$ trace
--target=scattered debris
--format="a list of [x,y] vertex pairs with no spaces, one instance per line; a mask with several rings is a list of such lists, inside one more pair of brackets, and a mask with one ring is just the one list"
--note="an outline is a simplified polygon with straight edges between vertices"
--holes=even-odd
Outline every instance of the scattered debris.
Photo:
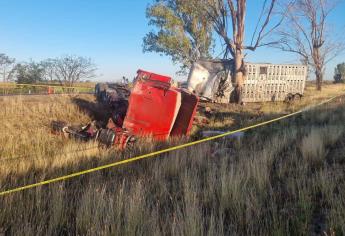
[[68,138],[72,138],[83,141],[88,141],[91,139],[96,138],[99,129],[96,125],[96,122],[94,121],[84,126],[80,125],[72,125],[62,121],[53,121],[51,124],[53,133],[56,134],[62,133],[63,134]]
[[198,115],[200,116],[196,116],[194,117],[194,121],[193,123],[197,125],[204,126],[202,125],[206,125],[210,123],[208,118]]
[[209,115],[211,115],[213,112],[211,108],[207,106],[206,108],[205,106],[205,113]]

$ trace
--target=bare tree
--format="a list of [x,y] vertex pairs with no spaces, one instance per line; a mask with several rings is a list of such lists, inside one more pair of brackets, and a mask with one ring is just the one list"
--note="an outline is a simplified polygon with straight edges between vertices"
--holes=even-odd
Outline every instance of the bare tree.
[[[244,65],[245,51],[247,50],[254,51],[259,47],[270,45],[277,42],[265,42],[266,38],[282,23],[282,18],[272,24],[272,19],[273,11],[276,5],[276,0],[264,0],[258,20],[249,45],[245,45],[245,22],[247,6],[247,0],[212,0],[210,4],[208,0],[205,4],[208,7],[206,11],[212,20],[213,22],[215,32],[222,38],[226,46],[226,49],[224,57],[226,58],[230,56],[234,59],[234,67],[232,73],[232,82],[235,86],[236,101],[240,103],[242,102],[241,93],[246,74]],[[229,25],[230,24],[231,31],[230,32]]]
[[339,41],[331,40],[336,36],[331,37],[328,35],[327,28],[327,21],[330,14],[333,11],[337,4],[337,0],[296,0],[289,7],[283,6],[284,9],[289,9],[286,13],[286,20],[280,29],[277,30],[280,41],[276,46],[284,51],[290,52],[298,54],[305,63],[306,64],[311,66],[315,74],[317,90],[321,90],[325,68],[326,64],[340,53],[344,48],[344,44]]
[[42,61],[41,60],[41,64],[44,69],[44,80],[53,82],[56,78],[55,74],[56,72],[56,61],[58,60],[49,58]]
[[0,56],[0,73],[2,77],[4,83],[10,81],[13,74],[13,70],[15,62],[15,59],[13,58],[11,58],[5,54],[1,53]]
[[55,75],[58,80],[59,80],[60,84],[63,84],[69,86],[73,86],[74,83],[83,79],[89,79],[95,77],[95,72],[97,68],[90,58],[80,57],[68,55],[69,56],[64,56],[60,58],[55,59]]

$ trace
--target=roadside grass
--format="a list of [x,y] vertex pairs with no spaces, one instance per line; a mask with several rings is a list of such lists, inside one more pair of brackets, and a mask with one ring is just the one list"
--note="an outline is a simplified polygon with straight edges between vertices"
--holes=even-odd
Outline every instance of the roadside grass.
[[58,83],[51,83],[31,84],[27,84],[5,83],[0,83],[0,96],[9,95],[24,95],[43,94],[47,94],[49,85],[51,90],[50,93],[60,94],[75,93],[91,93],[94,91],[95,83],[87,82],[88,83],[84,82],[82,83],[76,83],[71,87],[62,86]]
[[[252,235],[321,234],[328,233],[345,234],[345,175],[344,170],[345,132],[345,105],[341,97],[329,104],[277,123],[246,132],[242,139],[226,138],[161,155],[156,158],[97,172],[73,179],[4,196],[0,202],[0,234],[27,235],[119,235],[128,234],[159,235],[163,234],[186,235],[216,235],[229,234]],[[169,143],[155,143],[143,140],[134,148],[121,153],[115,150],[87,154],[73,153],[67,154],[70,150],[87,148],[93,145],[64,139],[47,133],[50,120],[66,120],[79,123],[92,120],[92,109],[100,109],[91,96],[79,95],[78,99],[85,99],[89,108],[81,106],[74,97],[53,97],[42,100],[38,98],[0,98],[0,103],[4,112],[0,118],[5,130],[0,136],[1,158],[17,155],[27,157],[0,162],[0,189],[4,190],[112,162],[116,160],[159,149],[168,145],[173,145],[188,140],[173,140]],[[280,104],[272,105],[270,112],[265,112],[266,104],[248,104],[243,107],[228,105],[217,108],[218,104],[206,104],[217,112],[210,115],[210,125],[197,129],[230,129],[249,124],[288,112],[301,104]],[[318,103],[320,99],[309,99],[308,105]],[[327,97],[335,94],[330,91]],[[283,107],[280,111],[275,106]]]
[[[77,82],[73,84],[75,85],[73,86],[77,87],[81,87],[94,88],[96,83],[94,82]],[[14,87],[18,84],[14,82],[0,82],[0,88],[7,87]],[[60,86],[61,84],[57,82],[42,82],[40,83],[35,83],[38,85],[47,85]],[[28,85],[30,85],[29,83]]]

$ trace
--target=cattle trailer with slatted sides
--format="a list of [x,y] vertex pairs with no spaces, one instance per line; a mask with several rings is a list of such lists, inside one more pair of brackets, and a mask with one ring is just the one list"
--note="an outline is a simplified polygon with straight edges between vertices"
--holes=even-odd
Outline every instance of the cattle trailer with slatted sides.
[[[296,64],[279,64],[257,63],[251,63],[245,62],[245,69],[246,73],[242,93],[242,101],[245,102],[287,101],[295,99],[299,99],[303,96],[307,74],[307,66]],[[231,73],[233,66],[233,60],[200,60],[192,65],[187,82],[188,90],[193,92],[206,99],[217,102],[226,103],[230,101],[231,95],[234,91],[234,86],[231,82]]]

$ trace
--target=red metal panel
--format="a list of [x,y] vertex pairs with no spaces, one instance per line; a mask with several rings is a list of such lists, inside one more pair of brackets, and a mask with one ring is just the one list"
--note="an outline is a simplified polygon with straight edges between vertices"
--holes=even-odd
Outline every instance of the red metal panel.
[[187,135],[189,134],[193,124],[193,120],[196,112],[198,101],[199,100],[197,96],[185,90],[179,90],[181,94],[182,101],[181,102],[181,106],[175,122],[173,128],[171,132],[171,136],[178,136]]
[[123,127],[133,134],[139,136],[152,136],[156,139],[160,140],[164,140],[168,138],[171,131],[181,105],[181,93],[175,89],[170,87],[170,77],[162,76],[140,70],[139,69],[137,78],[129,99],[129,105]]

